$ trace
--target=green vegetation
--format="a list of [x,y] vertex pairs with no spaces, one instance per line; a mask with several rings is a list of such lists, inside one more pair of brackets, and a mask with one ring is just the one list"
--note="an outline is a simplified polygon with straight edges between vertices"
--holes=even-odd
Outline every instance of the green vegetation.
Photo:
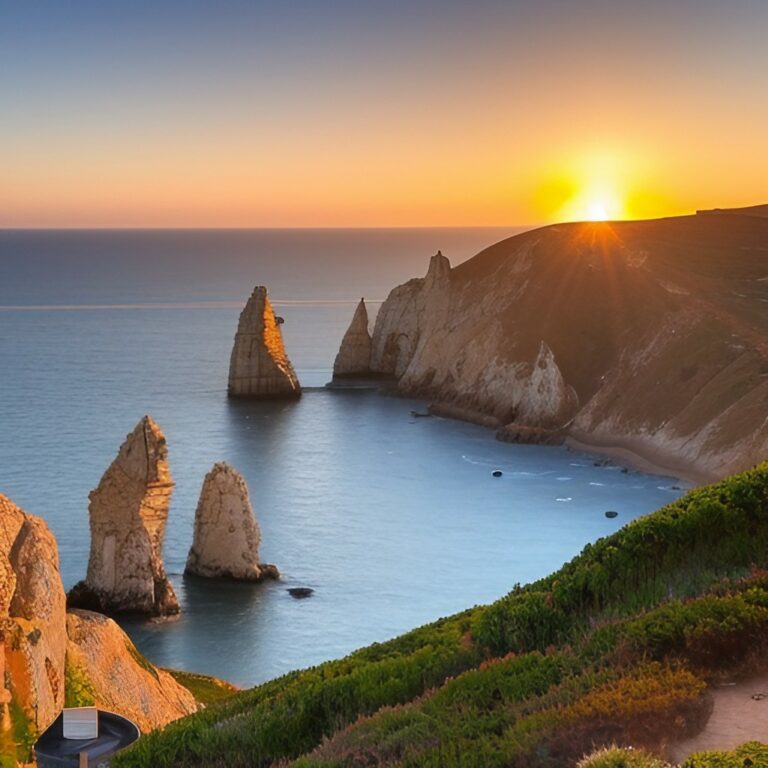
[[704,752],[696,754],[682,764],[682,768],[761,768],[768,765],[768,745],[755,742],[749,742],[732,751],[712,752]]
[[71,661],[68,653],[65,664],[65,707],[70,707],[93,706],[95,702],[95,696],[91,682],[85,673],[76,665]]
[[[116,767],[225,766],[313,765],[336,766],[519,766],[549,768],[574,764],[596,744],[629,744],[654,750],[661,740],[697,731],[708,716],[707,680],[724,673],[734,674],[765,655],[768,624],[768,577],[754,566],[768,565],[768,464],[692,493],[591,546],[550,577],[514,591],[494,604],[473,609],[355,653],[344,659],[295,673],[228,698],[144,738],[114,761]],[[716,763],[691,762],[689,768],[705,768]]]
[[579,761],[576,768],[669,768],[669,764],[651,755],[644,751],[610,746],[596,751]]
[[3,738],[2,745],[2,754],[0,761],[1,768],[13,768],[20,763],[25,763],[32,760],[32,751],[36,736],[35,727],[13,695],[9,707],[11,725],[10,740]]
[[238,690],[231,685],[214,677],[167,668],[165,671],[172,675],[177,682],[187,688],[193,695],[197,701],[207,706],[213,704],[219,703],[233,696]]

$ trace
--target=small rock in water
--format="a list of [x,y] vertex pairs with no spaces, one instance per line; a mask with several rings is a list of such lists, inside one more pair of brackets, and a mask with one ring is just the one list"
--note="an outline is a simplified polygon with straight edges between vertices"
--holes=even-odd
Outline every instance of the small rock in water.
[[605,516],[608,518],[612,519],[617,517],[618,516],[618,512],[610,510],[605,512]]
[[621,469],[621,471],[622,473],[627,474],[629,471],[629,469],[625,467]]
[[297,599],[302,599],[307,598],[312,595],[314,591],[312,588],[304,587],[297,587],[293,588],[288,588],[287,590],[289,594],[293,597]]
[[501,477],[503,474],[501,470],[495,469],[497,470],[493,470],[492,475],[494,477]]

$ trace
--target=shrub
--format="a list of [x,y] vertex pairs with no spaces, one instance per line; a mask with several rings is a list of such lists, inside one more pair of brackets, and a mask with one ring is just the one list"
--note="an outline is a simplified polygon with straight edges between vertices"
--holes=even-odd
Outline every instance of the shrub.
[[576,768],[671,768],[669,764],[657,758],[642,750],[636,750],[630,747],[626,748],[621,748],[614,745],[600,749],[584,757],[577,763]]
[[680,768],[765,768],[768,764],[768,745],[757,742],[749,742],[731,751],[717,752],[711,751],[694,754],[682,764]]

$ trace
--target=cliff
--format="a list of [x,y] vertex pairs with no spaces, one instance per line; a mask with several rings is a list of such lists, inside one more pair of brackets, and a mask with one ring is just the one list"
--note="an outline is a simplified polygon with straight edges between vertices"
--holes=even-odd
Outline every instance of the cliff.
[[350,325],[342,340],[340,348],[335,360],[333,370],[333,378],[364,376],[370,374],[372,341],[368,325],[369,325],[368,312],[363,298],[357,306]]
[[205,477],[195,515],[194,536],[186,564],[186,572],[206,577],[221,577],[247,581],[259,581],[265,578],[279,578],[276,566],[261,564],[259,560],[260,531],[251,506],[247,485],[243,477],[226,463],[217,463]]
[[175,680],[170,673],[154,666],[141,655],[127,636],[114,621],[100,614],[75,609],[66,615],[67,657],[67,678],[73,690],[68,692],[75,705],[95,705],[106,710],[116,712],[134,721],[143,732],[151,731],[183,716],[198,711],[198,703],[190,691]]
[[155,616],[171,615],[179,612],[179,604],[165,571],[162,559],[162,547],[173,484],[168,464],[166,439],[160,428],[149,416],[145,416],[128,436],[120,448],[117,456],[103,476],[98,486],[90,495],[89,511],[91,535],[90,555],[86,580],[77,584],[69,594],[69,607],[81,607],[107,613],[140,613]]
[[736,212],[731,215],[700,215],[649,221],[563,224],[530,231],[495,244],[453,270],[441,254],[433,257],[426,277],[409,281],[393,290],[377,315],[372,344],[371,370],[396,376],[401,393],[428,398],[469,419],[499,426],[502,436],[548,441],[552,436],[626,455],[696,480],[715,479],[755,464],[768,454],[768,424],[765,420],[768,378],[768,218]]
[[28,721],[30,730],[43,729],[56,717],[64,702],[66,639],[64,629],[66,605],[64,592],[59,573],[58,550],[53,536],[42,520],[24,512],[0,493],[0,628],[2,663],[6,676],[0,680],[0,691],[8,691],[0,697],[3,701],[3,726],[7,723],[12,710]]
[[26,513],[0,493],[0,763],[13,765],[27,762],[31,757],[30,749],[37,735],[53,721],[64,706],[95,704],[134,719],[143,730],[150,730],[199,709],[194,695],[166,672],[155,667],[142,657],[117,624],[103,616],[82,611],[66,612],[66,599],[60,575],[58,549],[55,539],[43,520]]
[[265,287],[257,285],[241,314],[231,355],[228,386],[228,394],[232,397],[272,398],[294,398],[300,396],[301,390],[298,379],[285,351],[281,331]]

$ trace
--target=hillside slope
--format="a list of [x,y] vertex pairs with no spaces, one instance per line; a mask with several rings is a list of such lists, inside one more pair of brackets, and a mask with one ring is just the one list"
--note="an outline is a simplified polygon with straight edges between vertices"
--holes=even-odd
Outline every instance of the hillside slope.
[[755,464],[768,454],[768,218],[751,213],[707,214],[647,221],[561,224],[526,232],[495,244],[453,269],[442,255],[433,256],[427,276],[394,288],[378,315],[373,336],[372,372],[395,375],[400,392],[428,398],[447,407],[444,412],[498,427],[509,440],[558,441],[565,437],[597,447],[626,450],[652,464],[699,481],[710,481]]
[[711,709],[706,687],[713,681],[765,666],[768,659],[768,574],[756,567],[768,567],[768,469],[766,465],[698,490],[596,542],[550,577],[514,590],[491,606],[478,607],[356,652],[346,658],[285,676],[240,694],[145,737],[114,761],[115,768],[170,768],[200,766],[299,766],[511,766],[549,768],[572,766],[589,748],[619,742],[663,752],[669,742],[691,736],[703,727]]

